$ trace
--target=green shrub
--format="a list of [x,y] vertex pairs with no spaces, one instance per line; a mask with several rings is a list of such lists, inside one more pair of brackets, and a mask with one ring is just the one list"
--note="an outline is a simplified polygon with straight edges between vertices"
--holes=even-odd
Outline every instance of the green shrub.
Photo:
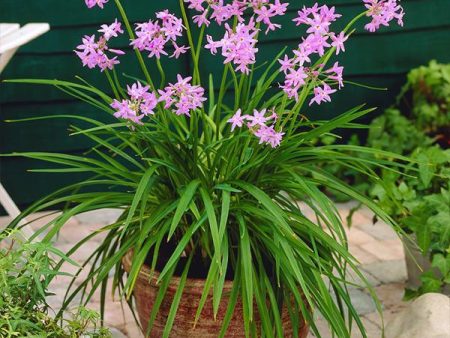
[[108,330],[96,327],[99,320],[99,314],[85,308],[81,308],[74,314],[70,320],[64,320],[63,326],[49,315],[49,308],[46,302],[46,297],[51,295],[47,292],[50,281],[54,276],[64,274],[56,271],[54,262],[50,256],[53,255],[60,258],[67,259],[63,253],[48,244],[38,243],[23,243],[16,232],[8,235],[2,234],[0,240],[0,337],[44,337],[61,338],[90,337],[95,338],[110,337]]
[[[426,292],[436,292],[450,282],[450,188],[449,184],[450,170],[450,128],[450,65],[443,65],[432,61],[429,65],[412,70],[407,77],[407,83],[403,88],[394,107],[387,109],[384,114],[373,120],[369,128],[367,145],[376,149],[390,151],[410,158],[412,162],[397,172],[390,170],[380,170],[379,174],[381,178],[378,184],[371,186],[364,182],[364,178],[354,170],[338,166],[330,169],[379,201],[381,207],[401,225],[406,233],[415,235],[419,247],[424,254],[429,256],[433,266],[440,274],[430,271],[425,271],[422,277],[423,285],[417,290],[408,290],[408,296],[416,296]],[[350,144],[359,144],[358,138],[352,137]],[[359,157],[364,158],[365,154],[355,153]]]

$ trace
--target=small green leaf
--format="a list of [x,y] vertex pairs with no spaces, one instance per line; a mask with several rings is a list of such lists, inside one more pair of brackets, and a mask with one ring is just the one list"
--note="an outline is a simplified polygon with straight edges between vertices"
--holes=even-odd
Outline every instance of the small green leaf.
[[432,262],[432,266],[436,268],[441,272],[442,276],[446,276],[450,271],[450,255],[446,256],[448,257],[443,257],[445,256],[441,254],[435,254],[433,257]]

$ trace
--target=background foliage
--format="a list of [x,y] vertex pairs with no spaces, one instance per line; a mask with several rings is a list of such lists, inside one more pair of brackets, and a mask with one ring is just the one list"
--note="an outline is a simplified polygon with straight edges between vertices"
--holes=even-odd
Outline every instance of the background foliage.
[[[359,191],[369,194],[378,200],[381,207],[399,223],[410,234],[414,234],[418,245],[425,255],[429,256],[435,270],[425,272],[422,277],[423,284],[419,290],[410,290],[407,295],[412,297],[425,292],[437,292],[450,282],[450,137],[450,65],[439,64],[433,61],[427,66],[423,66],[413,70],[407,75],[407,83],[402,89],[396,105],[386,110],[383,115],[373,120],[369,128],[367,145],[382,150],[388,150],[411,158],[413,162],[400,172],[382,170],[380,174],[383,184],[371,186],[365,182],[365,178],[354,171],[338,165],[327,168],[355,185]],[[353,137],[350,143],[359,144],[358,137]],[[364,157],[364,154],[355,153],[356,156]]]

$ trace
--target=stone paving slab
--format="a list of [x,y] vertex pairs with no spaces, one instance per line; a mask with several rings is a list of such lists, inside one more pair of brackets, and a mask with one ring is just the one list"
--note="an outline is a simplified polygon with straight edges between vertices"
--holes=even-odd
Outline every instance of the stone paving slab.
[[[406,306],[402,300],[406,273],[404,258],[403,247],[394,230],[381,221],[372,225],[373,215],[367,208],[362,208],[353,215],[352,225],[346,231],[350,251],[361,264],[361,268],[366,278],[374,289],[382,305],[385,322]],[[121,210],[104,209],[100,211],[90,212],[74,217],[64,226],[55,242],[55,246],[64,251],[69,250],[73,245],[86,236],[115,221],[120,214]],[[107,325],[114,328],[115,337],[139,338],[143,337],[131,314],[129,309],[121,307],[117,296],[107,294],[106,309],[106,321]],[[368,338],[376,338],[381,337],[382,321],[367,290],[362,287],[352,287],[350,293],[354,304],[362,319],[368,333]],[[49,297],[49,302],[57,311],[60,305],[68,283],[68,278],[61,276],[52,283],[50,291],[55,293],[55,297]],[[71,257],[76,261],[82,262],[98,245],[104,239],[104,234],[99,234]],[[45,212],[30,216],[30,220],[36,217],[40,218],[31,226],[34,230],[38,229],[58,215],[57,213],[47,216]],[[357,205],[353,202],[338,205],[339,213],[344,221],[352,208]],[[331,337],[325,321],[319,318],[316,323],[324,338]],[[89,307],[99,310],[99,292],[97,290]],[[350,273],[350,279],[356,284],[361,285],[362,281],[354,274]],[[77,268],[67,264],[63,267],[66,272],[75,273]],[[0,217],[0,227],[6,225],[9,221],[7,217]],[[305,213],[312,217],[312,211],[304,205],[300,204]],[[88,272],[89,266],[82,271],[76,285]],[[360,337],[359,332],[354,332],[352,338]]]

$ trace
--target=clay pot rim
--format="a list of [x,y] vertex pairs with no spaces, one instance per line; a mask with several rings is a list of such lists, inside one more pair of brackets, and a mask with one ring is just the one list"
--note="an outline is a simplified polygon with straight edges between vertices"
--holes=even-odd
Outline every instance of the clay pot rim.
[[[139,280],[153,287],[159,288],[159,284],[157,282],[160,272],[156,270],[152,272],[150,267],[144,263],[141,268],[138,274],[138,280]],[[206,279],[198,278],[190,278],[188,277],[185,282],[184,293],[198,295],[202,295]],[[122,258],[122,264],[126,272],[129,273],[131,270],[133,254],[133,250],[129,250]],[[181,277],[173,275],[168,287],[169,289],[173,290],[177,289],[180,283]],[[223,286],[223,292],[226,293],[231,292],[233,285],[234,281],[225,280]],[[209,294],[212,295],[212,287],[209,292]]]

